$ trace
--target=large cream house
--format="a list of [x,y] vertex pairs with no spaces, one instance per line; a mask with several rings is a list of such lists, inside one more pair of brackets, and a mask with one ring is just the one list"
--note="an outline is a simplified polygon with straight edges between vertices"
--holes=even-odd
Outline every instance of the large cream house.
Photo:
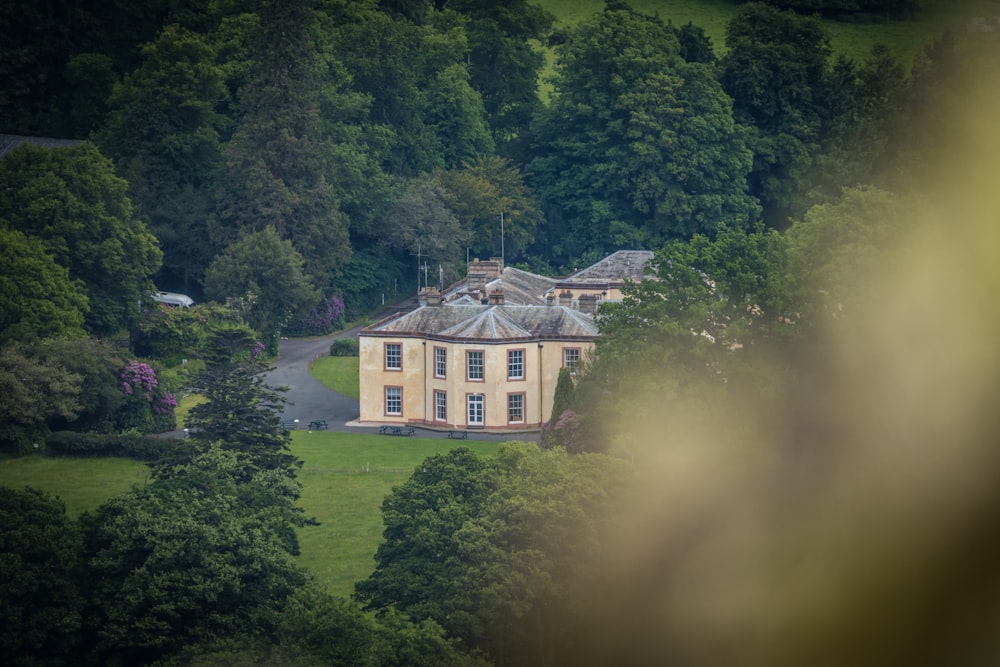
[[560,368],[574,368],[592,349],[598,331],[594,320],[599,300],[619,296],[624,279],[641,279],[643,266],[653,254],[625,250],[564,279],[548,278],[503,265],[500,259],[470,262],[467,278],[440,293],[434,288],[424,289],[418,309],[389,317],[364,329],[359,335],[360,373],[360,423],[409,425],[451,430],[481,429],[494,432],[538,430],[549,419]]

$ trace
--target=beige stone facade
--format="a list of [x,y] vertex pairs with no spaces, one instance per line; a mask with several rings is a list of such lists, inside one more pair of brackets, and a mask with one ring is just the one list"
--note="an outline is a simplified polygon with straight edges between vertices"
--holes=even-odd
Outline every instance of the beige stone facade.
[[361,389],[360,422],[376,424],[406,424],[445,429],[482,429],[488,431],[537,431],[549,418],[560,367],[574,365],[592,351],[596,330],[592,317],[563,307],[482,305],[443,307],[426,306],[369,327],[359,335]]

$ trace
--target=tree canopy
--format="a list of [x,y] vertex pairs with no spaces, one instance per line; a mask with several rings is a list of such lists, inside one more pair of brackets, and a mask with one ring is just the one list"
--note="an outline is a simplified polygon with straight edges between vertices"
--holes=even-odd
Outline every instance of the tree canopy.
[[69,279],[83,284],[89,305],[84,321],[87,330],[98,335],[112,334],[134,322],[138,314],[137,304],[152,288],[151,279],[163,259],[157,240],[143,222],[134,217],[126,182],[115,174],[112,163],[90,143],[71,149],[46,149],[23,144],[0,159],[0,220],[10,227],[39,240],[56,263],[67,270]]

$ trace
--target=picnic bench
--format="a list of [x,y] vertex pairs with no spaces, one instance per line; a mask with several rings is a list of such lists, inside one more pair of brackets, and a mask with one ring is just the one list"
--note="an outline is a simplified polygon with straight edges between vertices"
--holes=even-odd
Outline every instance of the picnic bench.
[[297,428],[297,424],[296,420],[281,420],[281,428],[284,430],[293,430]]
[[446,436],[450,439],[467,439],[468,435],[468,431],[462,430],[449,430]]
[[314,420],[309,423],[309,430],[315,430],[328,429],[328,422],[325,420]]
[[415,428],[407,426],[394,426],[384,425],[379,427],[379,433],[383,435],[408,436],[413,436],[415,433]]

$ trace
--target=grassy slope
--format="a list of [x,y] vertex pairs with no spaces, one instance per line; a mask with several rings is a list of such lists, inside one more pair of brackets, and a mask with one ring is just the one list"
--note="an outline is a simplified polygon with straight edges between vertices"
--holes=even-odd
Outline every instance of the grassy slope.
[[[498,443],[470,440],[459,445],[447,439],[400,438],[372,435],[298,431],[293,434],[292,451],[305,462],[299,476],[304,488],[300,503],[308,515],[318,519],[322,525],[300,529],[301,553],[299,563],[314,574],[320,584],[335,594],[350,595],[355,582],[368,576],[374,566],[373,557],[382,535],[381,502],[391,488],[404,482],[420,462],[430,455],[447,452],[458,446],[466,446],[482,454],[496,451]],[[148,468],[141,463],[125,459],[84,459],[39,457],[0,458],[0,485],[15,488],[31,486],[63,498],[70,516],[94,510],[108,499],[146,481]]]
[[[827,21],[823,24],[830,34],[835,53],[844,53],[857,60],[865,59],[873,43],[880,42],[885,43],[899,59],[909,63],[921,45],[938,36],[947,27],[957,34],[963,33],[965,22],[971,17],[1000,15],[1000,4],[994,0],[921,0],[922,14],[914,21],[856,24]],[[671,20],[676,26],[691,22],[705,30],[717,52],[722,53],[725,45],[725,26],[740,4],[735,0],[631,0],[629,4],[636,10],[646,13],[658,13],[662,18]],[[604,0],[535,0],[539,5],[556,15],[559,25],[572,25],[600,10],[604,5]]]
[[144,463],[122,458],[80,459],[33,457],[7,458],[0,460],[0,486],[18,489],[30,486],[59,497],[65,502],[68,515],[75,517],[85,511],[93,511],[110,498],[128,490],[134,485],[142,485],[147,480],[148,468]]
[[[304,487],[301,505],[309,516],[315,516],[322,524],[317,527],[307,527],[299,531],[301,550],[300,563],[315,575],[318,581],[334,594],[349,595],[355,582],[368,576],[374,567],[373,557],[382,535],[381,502],[389,491],[406,480],[420,462],[430,455],[449,451],[457,445],[448,439],[396,438],[386,436],[321,432],[295,432],[292,451],[306,462],[299,475]],[[495,451],[498,443],[471,440],[461,444],[483,454]]]
[[327,387],[339,393],[356,399],[360,398],[359,377],[359,357],[333,357],[327,356],[318,358],[310,364],[309,372],[312,376]]

